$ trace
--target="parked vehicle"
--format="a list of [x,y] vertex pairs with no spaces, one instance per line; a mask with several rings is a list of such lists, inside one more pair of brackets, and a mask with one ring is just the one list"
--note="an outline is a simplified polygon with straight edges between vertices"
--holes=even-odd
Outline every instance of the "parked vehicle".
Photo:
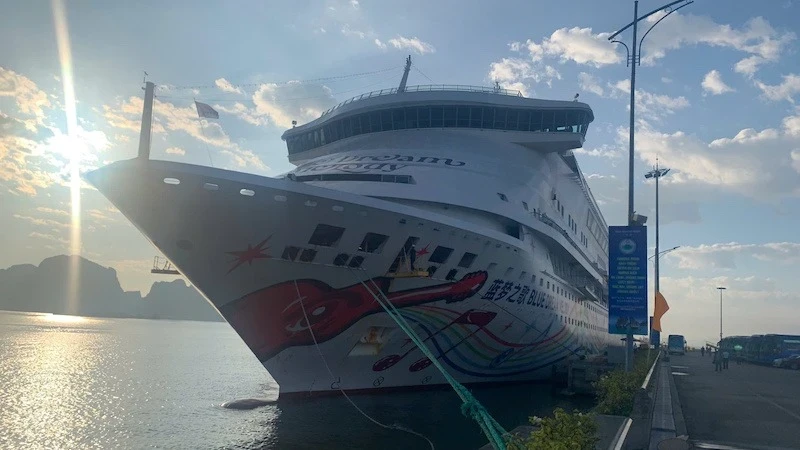
[[667,350],[670,355],[674,354],[679,355],[685,355],[685,347],[686,349],[685,339],[683,335],[668,335],[668,341]]
[[800,354],[796,354],[781,358],[776,358],[773,362],[773,366],[781,368],[785,368],[795,370],[800,370]]

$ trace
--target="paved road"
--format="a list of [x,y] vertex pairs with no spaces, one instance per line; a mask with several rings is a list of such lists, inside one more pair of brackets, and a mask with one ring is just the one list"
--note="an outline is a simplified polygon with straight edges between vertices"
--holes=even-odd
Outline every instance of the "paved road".
[[738,448],[763,448],[772,447],[800,449],[800,372],[745,364],[737,365],[732,360],[727,371],[715,372],[709,356],[702,358],[699,352],[691,352],[684,356],[672,356],[668,364],[672,365],[672,371],[690,439],[695,442],[707,442],[726,443]]

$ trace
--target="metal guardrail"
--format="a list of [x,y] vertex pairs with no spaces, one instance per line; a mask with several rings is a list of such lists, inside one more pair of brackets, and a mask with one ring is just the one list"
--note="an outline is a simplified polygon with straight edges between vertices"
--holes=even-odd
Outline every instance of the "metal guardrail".
[[641,387],[641,389],[647,389],[648,386],[650,382],[652,375],[661,355],[662,351],[659,351],[646,377]]
[[[403,92],[421,92],[444,91],[467,92],[484,93],[509,96],[523,97],[521,91],[490,87],[466,85],[419,85],[415,86],[408,86]],[[320,117],[323,117],[343,106],[363,99],[396,94],[399,92],[398,88],[389,88],[370,92],[359,95],[344,101],[329,109],[322,113]]]

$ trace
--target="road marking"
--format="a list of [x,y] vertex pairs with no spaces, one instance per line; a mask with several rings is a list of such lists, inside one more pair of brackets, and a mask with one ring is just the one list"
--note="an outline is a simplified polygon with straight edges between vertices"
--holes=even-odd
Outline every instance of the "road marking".
[[624,444],[628,433],[632,423],[632,419],[626,418],[624,427],[614,447],[614,450],[621,450]]
[[712,443],[710,442],[692,442],[695,448],[703,449],[724,450],[748,450],[747,448],[741,447],[736,447],[728,445]]
[[799,421],[800,421],[800,415],[799,415],[788,409],[769,399],[758,393],[756,393],[756,395],[765,401],[780,409],[791,416]]
[[672,375],[683,376],[688,376],[689,374],[690,373],[680,372],[672,372],[671,371]]
[[688,370],[689,368],[688,366],[684,366],[672,365],[671,367],[674,369],[681,369]]

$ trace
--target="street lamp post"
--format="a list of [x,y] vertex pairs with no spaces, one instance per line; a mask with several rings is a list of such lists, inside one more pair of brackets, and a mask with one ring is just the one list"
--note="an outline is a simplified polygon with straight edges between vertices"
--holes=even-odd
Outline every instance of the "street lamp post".
[[723,291],[726,290],[726,287],[717,287],[720,293],[720,340],[719,345],[721,346],[722,345],[723,333],[723,301],[722,303],[723,297]]
[[[659,248],[659,179],[667,174],[671,170],[667,168],[659,168],[657,163],[655,168],[644,175],[646,179],[655,178],[655,254],[660,255]],[[656,256],[654,274],[655,278],[654,283],[654,289],[656,293],[660,292],[660,278],[659,263],[660,257]]]
[[[609,41],[621,44],[626,48],[627,54],[626,61],[631,68],[630,91],[630,109],[628,171],[628,215],[627,222],[629,226],[637,224],[641,225],[634,214],[634,146],[635,112],[635,91],[636,67],[640,62],[641,46],[644,40],[651,30],[663,20],[674,12],[694,2],[693,1],[681,0],[676,0],[662,6],[640,17],[638,15],[638,0],[634,4],[634,20],[608,37]],[[660,11],[664,11],[667,13],[652,25],[637,43],[638,22]],[[630,360],[633,352],[633,334],[628,332],[626,342],[627,346],[625,363],[626,371],[631,371],[631,364]],[[632,44],[629,48],[623,41],[614,40],[618,35],[632,26]],[[676,4],[682,4],[674,9]]]

